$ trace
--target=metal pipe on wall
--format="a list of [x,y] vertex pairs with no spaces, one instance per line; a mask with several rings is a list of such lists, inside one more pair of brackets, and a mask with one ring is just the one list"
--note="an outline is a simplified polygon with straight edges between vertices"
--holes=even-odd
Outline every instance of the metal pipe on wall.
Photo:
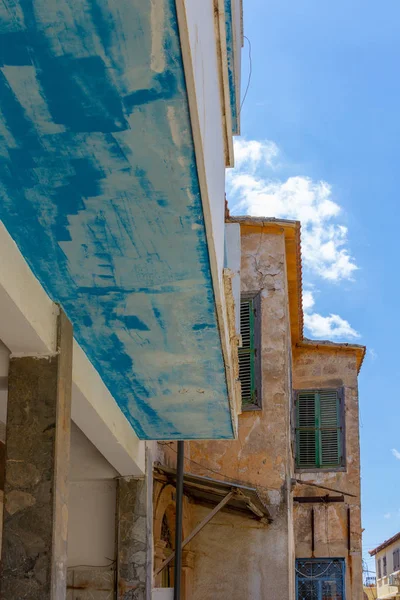
[[311,550],[312,558],[314,558],[315,546],[315,516],[314,507],[312,507],[311,512]]
[[348,551],[350,554],[351,548],[351,510],[349,506],[347,509],[347,541]]
[[174,584],[174,600],[180,600],[181,596],[181,585],[182,563],[182,535],[183,513],[183,486],[184,464],[184,441],[178,441],[177,456],[176,492],[176,519],[175,542]]

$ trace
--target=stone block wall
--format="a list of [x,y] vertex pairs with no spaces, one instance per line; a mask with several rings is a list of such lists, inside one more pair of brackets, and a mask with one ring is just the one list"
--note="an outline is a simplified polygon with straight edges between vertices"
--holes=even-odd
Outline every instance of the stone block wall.
[[[241,483],[256,487],[270,508],[274,521],[270,526],[263,525],[250,518],[222,512],[189,545],[194,554],[194,599],[210,600],[217,597],[221,600],[283,598],[293,598],[294,573],[293,562],[294,553],[291,520],[292,507],[289,497],[292,462],[290,442],[290,369],[291,345],[284,233],[264,233],[261,228],[242,227],[242,248],[241,281],[242,292],[261,292],[262,409],[246,411],[240,414],[238,440],[232,441],[190,442],[187,454],[192,461],[185,464],[188,471],[221,480],[227,476]],[[205,515],[205,509],[194,505],[192,519],[195,524]],[[223,555],[223,566],[219,559]]]
[[[341,349],[297,349],[293,358],[293,389],[344,389],[345,445],[345,467],[334,470],[318,470],[296,473],[296,477],[332,488],[350,496],[345,495],[343,503],[321,504],[294,504],[294,517],[296,556],[300,558],[311,558],[311,511],[313,505],[315,529],[314,540],[316,557],[334,557],[346,559],[346,581],[347,597],[356,600],[362,600],[361,518],[360,487],[359,409],[358,402],[358,385],[356,355],[349,350]],[[336,495],[340,494],[298,484],[293,490],[295,496]],[[350,549],[348,545],[348,530],[350,518]]]

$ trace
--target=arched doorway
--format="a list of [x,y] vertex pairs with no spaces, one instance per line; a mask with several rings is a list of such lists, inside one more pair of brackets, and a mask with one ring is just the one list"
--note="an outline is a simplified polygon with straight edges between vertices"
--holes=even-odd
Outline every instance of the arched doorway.
[[[169,557],[174,550],[175,546],[175,520],[176,516],[175,493],[175,487],[169,484],[165,485],[156,482],[154,492],[154,521],[153,525],[154,541],[154,572],[161,566],[165,559]],[[182,600],[190,600],[191,595],[192,579],[194,556],[187,546],[183,551],[182,556]],[[174,561],[173,561],[154,579],[154,587],[159,588],[172,588],[174,585]],[[187,497],[185,495],[183,505],[184,509],[183,526],[183,540],[191,532],[190,522],[190,505]]]

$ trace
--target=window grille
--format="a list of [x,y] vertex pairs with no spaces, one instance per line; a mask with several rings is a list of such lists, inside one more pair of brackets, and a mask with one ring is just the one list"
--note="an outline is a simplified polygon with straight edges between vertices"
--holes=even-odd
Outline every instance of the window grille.
[[296,562],[296,600],[345,600],[344,559],[298,559]]

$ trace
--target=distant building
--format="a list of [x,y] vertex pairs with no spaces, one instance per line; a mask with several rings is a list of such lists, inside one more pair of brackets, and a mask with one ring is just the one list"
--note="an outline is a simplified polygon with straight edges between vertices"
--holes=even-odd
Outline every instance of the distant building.
[[[278,600],[361,600],[363,595],[361,545],[358,374],[365,352],[364,346],[307,340],[303,336],[302,287],[301,278],[300,226],[298,222],[261,218],[228,218],[230,225],[240,229],[241,251],[240,279],[241,283],[240,322],[241,344],[238,349],[243,413],[239,416],[238,439],[233,441],[194,441],[187,445],[187,459],[185,463],[185,509],[184,538],[226,497],[226,504],[184,549],[184,600]],[[160,448],[160,464],[155,473],[154,496],[154,536],[157,585],[171,585],[172,573],[159,572],[160,567],[173,550],[174,500],[176,446],[163,444]]]
[[377,596],[378,600],[395,599],[400,599],[400,531],[368,553],[375,558],[376,575],[377,589]]

